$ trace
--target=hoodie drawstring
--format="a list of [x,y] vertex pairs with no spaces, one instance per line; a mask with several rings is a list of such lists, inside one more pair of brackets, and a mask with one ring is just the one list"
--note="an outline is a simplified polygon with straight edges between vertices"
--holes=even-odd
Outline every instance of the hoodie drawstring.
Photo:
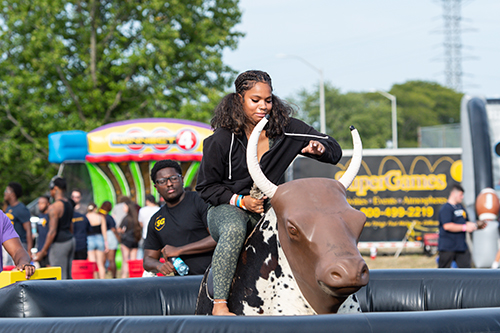
[[234,133],[232,133],[231,143],[230,147],[229,158],[229,179],[232,179],[232,166],[231,162],[232,156],[232,149],[234,141]]
[[285,133],[287,132],[283,133],[287,136],[292,136],[309,137],[319,139],[327,139],[330,137],[326,136],[320,136],[309,134],[291,133]]
[[[231,142],[229,154],[229,175],[228,179],[232,179],[232,162],[231,164],[232,156],[232,150],[234,142],[234,133],[232,133],[231,140]],[[320,136],[308,134],[292,133],[283,133],[288,136],[292,136],[309,137],[319,139],[328,139],[328,136]]]

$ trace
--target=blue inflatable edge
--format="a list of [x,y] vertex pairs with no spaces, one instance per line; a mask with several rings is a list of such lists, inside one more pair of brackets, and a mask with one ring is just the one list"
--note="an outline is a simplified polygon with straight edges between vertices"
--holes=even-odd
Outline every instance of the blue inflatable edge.
[[78,130],[55,132],[48,135],[49,147],[49,155],[48,159],[50,163],[62,163],[69,160],[84,161],[88,153],[87,132]]

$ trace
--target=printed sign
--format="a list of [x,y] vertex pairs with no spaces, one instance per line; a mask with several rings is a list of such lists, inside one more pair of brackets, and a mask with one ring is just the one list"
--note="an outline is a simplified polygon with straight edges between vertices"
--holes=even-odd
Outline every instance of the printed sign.
[[[403,155],[364,155],[361,168],[347,192],[347,200],[351,206],[365,213],[367,220],[359,242],[391,242],[403,240],[409,227],[415,222],[412,233],[407,241],[419,241],[424,233],[438,231],[438,213],[442,205],[446,203],[452,184],[461,182],[462,172],[460,154],[447,155],[439,154],[416,154]],[[295,160],[293,168],[293,178],[324,177],[339,179],[347,168],[351,156],[344,156],[339,163],[335,166],[320,163],[310,159],[303,158]]]
[[87,134],[88,146],[88,154],[85,159],[89,162],[113,162],[159,160],[164,159],[174,159],[180,161],[201,161],[202,155],[202,143],[205,138],[211,135],[212,131],[208,125],[197,122],[185,120],[160,118],[153,118],[149,119],[141,119],[114,123],[97,128]]

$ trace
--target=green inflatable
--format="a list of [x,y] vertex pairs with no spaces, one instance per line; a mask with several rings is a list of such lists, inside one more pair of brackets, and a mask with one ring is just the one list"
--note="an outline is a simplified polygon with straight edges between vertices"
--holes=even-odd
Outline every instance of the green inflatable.
[[119,246],[116,252],[115,259],[116,267],[117,269],[121,269],[122,263],[122,255]]

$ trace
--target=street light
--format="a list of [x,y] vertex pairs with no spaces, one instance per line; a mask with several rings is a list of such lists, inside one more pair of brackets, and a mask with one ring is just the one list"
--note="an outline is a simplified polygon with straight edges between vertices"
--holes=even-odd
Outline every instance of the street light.
[[306,60],[300,56],[284,54],[277,54],[276,57],[281,58],[294,58],[304,63],[311,68],[319,73],[320,77],[320,85],[319,89],[320,89],[319,93],[320,97],[320,130],[322,133],[326,133],[325,107],[324,83],[323,72],[322,70],[316,67]]
[[398,144],[397,123],[397,114],[396,97],[384,91],[372,89],[371,92],[376,92],[391,100],[392,116],[392,137],[393,147],[397,149],[398,148]]

